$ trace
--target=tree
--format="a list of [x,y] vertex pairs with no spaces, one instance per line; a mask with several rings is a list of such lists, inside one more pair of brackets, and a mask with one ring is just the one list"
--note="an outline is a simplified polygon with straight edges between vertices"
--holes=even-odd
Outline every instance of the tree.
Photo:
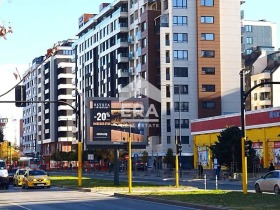
[[173,150],[170,148],[168,148],[166,155],[163,160],[163,162],[167,164],[168,168],[171,170],[175,163],[175,159],[173,154]]
[[[212,149],[213,158],[216,158],[219,164],[222,165],[226,166],[227,168],[231,168],[231,164],[232,162],[236,162],[236,166],[239,171],[241,171],[242,167],[242,157],[241,138],[242,134],[240,129],[236,126],[230,126],[225,129],[221,131],[219,136],[217,136],[218,140],[215,144],[210,147],[211,151]],[[250,152],[250,155],[247,160],[248,160],[248,168],[252,169],[252,162],[256,157],[255,152],[256,151],[252,149]]]

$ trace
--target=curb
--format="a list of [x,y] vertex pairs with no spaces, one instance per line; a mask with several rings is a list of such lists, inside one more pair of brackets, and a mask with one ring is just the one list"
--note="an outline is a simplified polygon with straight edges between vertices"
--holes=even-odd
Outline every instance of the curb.
[[92,189],[90,188],[86,188],[72,187],[67,186],[53,185],[60,188],[75,190],[83,192],[92,192]]
[[221,207],[209,206],[197,204],[183,202],[177,201],[167,200],[155,198],[148,197],[142,196],[137,196],[124,194],[118,193],[114,193],[115,198],[116,197],[119,197],[133,199],[148,201],[159,203],[161,203],[165,204],[178,206],[187,207],[204,210],[221,210],[226,209],[228,208]]

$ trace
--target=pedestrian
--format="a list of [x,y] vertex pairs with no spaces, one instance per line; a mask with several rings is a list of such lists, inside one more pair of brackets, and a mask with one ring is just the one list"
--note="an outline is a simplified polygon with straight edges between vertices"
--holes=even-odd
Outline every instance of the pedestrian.
[[272,162],[270,162],[269,171],[271,171],[275,170],[275,168]]
[[153,162],[154,170],[156,170],[157,162],[156,164],[156,160],[155,158]]
[[70,171],[72,171],[72,163],[70,161]]
[[203,176],[203,167],[201,163],[201,161],[198,166],[199,179],[200,178],[204,177]]

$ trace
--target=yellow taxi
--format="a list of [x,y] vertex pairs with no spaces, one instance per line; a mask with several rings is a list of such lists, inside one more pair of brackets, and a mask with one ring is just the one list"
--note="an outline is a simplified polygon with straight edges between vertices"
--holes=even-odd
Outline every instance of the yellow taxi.
[[22,183],[22,188],[39,187],[45,187],[50,188],[51,182],[51,181],[48,175],[44,170],[34,169],[35,170],[30,169],[28,170],[26,170]]
[[17,170],[14,176],[13,181],[15,187],[20,186],[22,186],[22,183],[24,175],[26,171],[26,169],[17,169]]

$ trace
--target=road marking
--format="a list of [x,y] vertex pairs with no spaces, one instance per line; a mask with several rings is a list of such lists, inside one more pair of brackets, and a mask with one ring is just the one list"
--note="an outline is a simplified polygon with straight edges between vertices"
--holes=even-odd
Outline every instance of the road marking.
[[87,203],[80,203],[87,206],[95,207],[95,205],[85,204]]
[[30,209],[25,207],[14,203],[10,203],[16,206],[20,207],[27,210],[32,210]]

